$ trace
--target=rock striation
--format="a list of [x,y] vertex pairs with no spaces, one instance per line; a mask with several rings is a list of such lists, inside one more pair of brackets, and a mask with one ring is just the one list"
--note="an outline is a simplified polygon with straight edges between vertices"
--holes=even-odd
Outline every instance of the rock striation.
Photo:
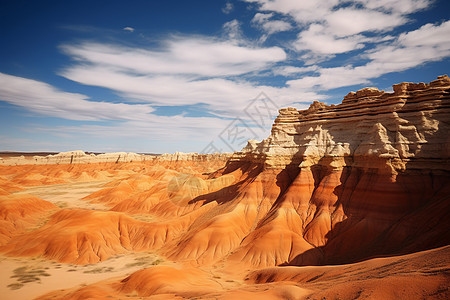
[[261,142],[249,141],[247,146],[231,158],[230,163],[246,162],[260,165],[264,172],[277,172],[276,181],[280,190],[270,209],[231,257],[240,260],[249,260],[255,265],[271,265],[285,262],[298,265],[351,262],[372,256],[413,252],[450,243],[449,227],[450,163],[450,80],[448,76],[439,76],[437,80],[427,83],[401,83],[393,86],[394,93],[386,93],[375,88],[367,88],[348,94],[341,104],[329,106],[316,101],[306,110],[291,108],[280,109],[269,137]]
[[110,162],[114,163],[123,162],[144,161],[153,158],[134,153],[121,152],[113,153],[107,153],[95,155],[96,154],[87,154],[81,150],[74,151],[62,152],[54,155],[40,156],[26,157],[22,156],[18,157],[0,158],[0,165],[32,165],[71,164],[94,163],[108,163]]
[[300,167],[309,167],[316,164],[329,165],[335,168],[351,165],[361,167],[385,169],[393,174],[406,169],[406,163],[409,169],[442,169],[449,170],[450,144],[450,116],[450,78],[445,75],[430,83],[401,83],[393,86],[394,93],[386,93],[375,88],[365,88],[356,92],[350,92],[339,105],[327,105],[316,101],[306,110],[298,110],[292,107],[281,109],[269,137],[261,142],[252,141],[239,153],[234,156],[234,160],[245,160],[260,161],[270,168],[283,168],[290,164],[300,164]]
[[121,152],[97,154],[87,154],[81,150],[63,152],[53,155],[26,157],[22,156],[6,158],[0,158],[0,165],[35,165],[68,164],[75,164],[110,163],[144,162],[146,161],[165,162],[188,161],[202,161],[215,159],[216,160],[223,160],[228,158],[232,155],[228,153],[205,154],[177,152],[173,154],[166,153],[161,155],[146,155],[129,152]]

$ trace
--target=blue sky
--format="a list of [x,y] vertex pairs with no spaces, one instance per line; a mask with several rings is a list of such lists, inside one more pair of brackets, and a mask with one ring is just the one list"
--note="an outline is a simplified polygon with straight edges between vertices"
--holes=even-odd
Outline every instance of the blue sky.
[[[306,109],[314,99],[337,105],[347,93],[368,86],[390,91],[393,84],[405,81],[428,82],[443,74],[448,74],[450,63],[450,3],[445,0],[361,0],[349,1],[327,0],[269,0],[137,1],[10,1],[0,0],[1,47],[0,55],[0,151],[65,151],[78,149],[102,152],[125,151],[159,153],[181,151],[186,152],[233,151],[243,146],[247,138],[261,139],[268,136],[276,108],[291,106]],[[267,115],[260,113],[270,105]]]

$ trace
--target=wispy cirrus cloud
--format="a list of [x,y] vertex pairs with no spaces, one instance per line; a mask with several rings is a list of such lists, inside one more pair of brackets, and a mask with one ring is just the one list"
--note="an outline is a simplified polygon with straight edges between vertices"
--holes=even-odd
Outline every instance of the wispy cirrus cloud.
[[288,22],[283,20],[271,20],[274,14],[272,13],[258,13],[253,17],[252,22],[256,27],[259,27],[265,31],[269,35],[279,32],[287,31],[291,29],[292,29],[292,25]]
[[[66,141],[67,146],[66,150],[70,150],[71,140],[79,139],[79,143],[88,138],[92,142],[98,140],[106,140],[108,144],[116,140],[127,139],[135,141],[143,138],[162,142],[160,149],[164,149],[162,145],[176,141],[183,141],[187,144],[194,139],[201,144],[190,147],[191,151],[200,151],[212,137],[221,132],[228,124],[230,120],[217,117],[190,117],[182,114],[171,116],[165,116],[154,114],[155,110],[148,104],[135,104],[100,102],[90,100],[87,96],[81,94],[64,92],[44,82],[0,73],[0,101],[4,101],[14,105],[19,106],[39,115],[78,121],[108,121],[91,124],[80,124],[76,126],[57,126],[33,125],[32,130],[34,134],[50,134]],[[40,143],[31,138],[3,138],[3,149],[10,150],[24,149],[31,150],[52,148],[53,142]],[[124,145],[117,145],[115,151],[121,150]],[[31,144],[35,147],[28,149]],[[63,145],[59,143],[59,148]],[[29,128],[23,130],[29,131]]]
[[393,17],[412,13],[426,8],[430,6],[433,0],[397,0],[399,1],[388,0],[318,0],[291,1],[287,0],[242,0],[251,3],[257,3],[259,11],[272,12],[276,12],[282,14],[291,16],[298,24],[308,24],[316,22],[323,22],[328,20],[328,18],[341,9],[358,6],[363,11],[372,10],[392,14]]
[[222,7],[222,11],[224,14],[228,14],[232,12],[234,8],[234,5],[230,2],[226,2],[224,7]]
[[76,60],[83,63],[100,66],[109,66],[122,71],[133,72],[140,74],[153,74],[166,75],[170,74],[194,76],[198,77],[207,76],[226,76],[239,75],[268,68],[269,66],[286,58],[286,53],[282,48],[278,47],[257,48],[238,45],[230,41],[224,41],[203,37],[190,37],[174,36],[163,41],[162,49],[158,51],[110,44],[92,43],[87,42],[79,44],[68,44],[61,46],[62,50]]
[[[364,0],[344,1],[332,0],[310,1],[260,0],[244,0],[244,1],[257,4],[258,10],[254,17],[270,16],[271,19],[290,17],[295,25],[292,30],[297,31],[297,38],[293,40],[291,45],[297,56],[297,61],[304,66],[279,66],[273,70],[273,74],[291,77],[297,73],[301,78],[286,81],[287,87],[318,92],[349,85],[366,84],[373,79],[388,73],[403,71],[431,61],[438,61],[450,56],[448,21],[436,24],[426,24],[415,30],[398,33],[397,28],[413,22],[412,14],[428,8],[433,4],[434,0]],[[354,66],[351,61],[342,61],[338,67],[322,67],[322,63],[335,59],[339,54],[355,53],[352,60],[365,63]]]
[[116,92],[124,98],[156,105],[177,106],[200,104],[205,104],[210,112],[228,117],[242,115],[242,110],[261,90],[276,98],[280,105],[301,101],[305,102],[324,97],[310,91],[304,92],[286,87],[274,87],[247,80],[242,76],[269,70],[276,64],[285,61],[287,54],[281,47],[259,47],[241,39],[228,38],[224,39],[210,38],[203,36],[172,36],[161,42],[160,49],[131,48],[115,44],[86,43],[76,44],[66,44],[60,47],[64,52],[72,57],[75,63],[63,69],[59,75],[82,84],[107,88]]
[[133,32],[136,30],[132,27],[126,26],[128,27],[124,27],[123,30],[126,31]]
[[356,3],[359,3],[368,8],[373,9],[390,12],[402,14],[409,14],[428,7],[435,1],[431,0],[399,0],[395,1],[389,0],[355,0]]
[[28,110],[39,113],[43,115],[57,117],[72,120],[92,121],[105,120],[123,120],[148,119],[149,114],[155,110],[149,105],[144,104],[138,105],[131,105],[123,103],[98,102],[92,101],[85,95],[61,91],[48,84],[43,82],[11,75],[0,73],[0,100],[19,106],[26,108]]
[[363,55],[370,61],[360,66],[354,66],[350,65],[332,68],[320,68],[316,70],[319,76],[307,76],[300,79],[288,81],[288,85],[303,89],[326,90],[346,86],[365,83],[369,83],[369,79],[376,78],[384,74],[406,70],[428,62],[438,61],[450,56],[450,20],[439,24],[427,24],[414,31],[402,33],[392,42],[381,44]]
[[[345,53],[356,50],[360,50],[372,44],[380,41],[380,33],[386,33],[410,21],[408,15],[429,6],[432,0],[402,0],[398,1],[386,0],[367,0],[345,1],[331,0],[311,1],[259,0],[244,0],[259,4],[259,10],[265,14],[288,16],[297,24],[296,28],[298,32],[297,40],[293,41],[293,45],[296,50],[303,53],[301,57],[306,63],[311,64],[331,59],[337,54]],[[256,13],[255,18],[259,17],[260,13]]]

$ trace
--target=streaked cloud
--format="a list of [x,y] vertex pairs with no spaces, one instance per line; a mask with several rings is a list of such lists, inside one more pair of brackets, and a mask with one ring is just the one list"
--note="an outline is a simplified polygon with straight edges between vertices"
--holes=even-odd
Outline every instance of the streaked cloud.
[[[270,70],[275,64],[285,61],[287,54],[281,47],[259,47],[239,38],[216,39],[203,36],[172,36],[162,42],[159,50],[125,47],[120,45],[95,43],[67,44],[60,48],[74,59],[74,64],[63,69],[59,74],[66,78],[81,84],[106,88],[116,92],[125,99],[159,105],[180,106],[198,104],[207,104],[206,108],[209,112],[223,116],[233,117],[242,114],[242,109],[257,95],[262,91],[277,99],[279,105],[322,98],[324,97],[309,91],[305,93],[288,87],[276,87],[264,85],[244,79],[244,75]],[[229,22],[230,26],[235,26],[236,22]]]
[[132,27],[126,26],[128,27],[124,27],[123,30],[126,31],[133,32],[136,30]]
[[450,56],[450,20],[439,24],[427,24],[416,30],[400,34],[393,42],[381,44],[364,54],[364,58],[369,59],[369,62],[360,66],[354,66],[350,65],[332,68],[319,68],[316,72],[320,75],[316,76],[309,76],[287,82],[290,86],[294,86],[300,89],[326,90],[346,86],[358,84],[368,83],[370,79],[378,77],[388,73],[403,71],[420,65],[427,62],[438,61]]
[[274,75],[289,76],[301,74],[309,72],[313,72],[318,71],[319,67],[315,65],[314,66],[302,67],[288,66],[278,67],[273,69],[272,71]]
[[79,44],[65,44],[61,48],[64,52],[84,65],[108,67],[124,72],[132,72],[137,74],[180,75],[187,75],[196,77],[209,76],[225,76],[240,75],[265,69],[276,63],[286,59],[286,52],[281,47],[269,47],[263,48],[251,46],[241,45],[229,40],[219,40],[214,38],[198,36],[174,36],[162,41],[161,49],[155,50],[133,47],[128,47],[117,45],[86,42]]
[[389,0],[355,0],[356,3],[359,3],[366,7],[370,9],[374,9],[384,11],[397,13],[404,14],[412,13],[428,7],[435,1],[431,0],[399,0],[395,1]]
[[283,20],[271,20],[274,14],[272,13],[256,13],[251,22],[260,28],[269,35],[279,32],[287,31],[291,29],[292,29],[292,25],[288,22]]
[[233,41],[238,42],[243,39],[243,35],[240,22],[235,19],[225,23],[222,27],[223,29],[225,34],[230,41]]
[[40,81],[0,73],[0,100],[19,106],[23,107],[30,111],[36,112],[43,115],[57,117],[72,120],[88,121],[109,120],[141,120],[149,118],[149,114],[155,110],[152,107],[144,104],[140,105],[131,105],[123,103],[98,102],[89,100],[87,96],[76,93],[70,93],[58,90],[50,85]]
[[388,0],[364,0],[348,1],[328,0],[314,1],[316,0],[297,1],[275,0],[246,0],[246,2],[258,3],[260,12],[255,14],[254,19],[260,19],[268,16],[273,19],[278,15],[291,17],[295,22],[298,33],[298,39],[293,42],[293,47],[298,51],[302,52],[301,58],[308,64],[318,63],[334,58],[336,54],[340,54],[363,49],[370,45],[379,41],[379,34],[391,31],[395,28],[409,22],[408,15],[425,8],[433,2],[429,0],[402,0],[398,1]]

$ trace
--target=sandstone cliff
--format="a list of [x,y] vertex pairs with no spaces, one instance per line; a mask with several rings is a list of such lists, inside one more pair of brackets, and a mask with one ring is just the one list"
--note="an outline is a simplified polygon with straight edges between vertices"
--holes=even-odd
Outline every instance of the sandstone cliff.
[[375,255],[410,252],[450,243],[450,235],[447,229],[450,225],[450,173],[450,79],[445,75],[430,83],[402,83],[393,86],[394,93],[386,93],[375,88],[367,88],[348,94],[341,104],[328,106],[319,102],[314,102],[309,109],[300,111],[294,108],[281,109],[269,137],[261,142],[250,141],[244,149],[232,157],[230,164],[251,163],[261,165],[262,173],[277,173],[276,181],[280,191],[266,215],[258,220],[258,225],[244,240],[234,254],[237,259],[248,259],[259,265],[278,264],[283,261],[296,264],[334,263],[355,261]]
[[385,169],[393,174],[406,169],[406,163],[409,169],[450,169],[449,159],[450,155],[450,116],[450,97],[449,93],[450,81],[449,76],[440,76],[429,84],[421,83],[401,83],[393,86],[394,93],[386,93],[375,88],[365,88],[356,92],[350,92],[344,99],[342,104],[329,106],[316,101],[306,110],[299,111],[293,107],[281,109],[269,137],[261,142],[250,141],[241,153],[236,154],[234,160],[250,159],[263,161],[267,167],[283,168],[290,164],[300,164],[301,168],[319,164],[339,168],[350,165],[368,168]]
[[442,75],[436,80],[428,84],[403,83],[394,85],[394,93],[386,93],[374,88],[366,88],[346,96],[342,104],[329,106],[315,101],[307,110],[299,111],[294,108],[281,109],[269,137],[261,142],[252,141],[240,152],[234,154],[226,166],[211,176],[233,175],[236,179],[235,183],[222,190],[220,195],[212,194],[198,197],[192,202],[209,203],[216,200],[221,208],[215,208],[193,225],[190,230],[168,254],[173,260],[194,258],[202,262],[213,261],[221,257],[259,267],[286,264],[302,265],[353,262],[373,256],[409,253],[450,243],[450,234],[447,229],[450,225],[449,197],[450,193],[450,134],[450,78]]

